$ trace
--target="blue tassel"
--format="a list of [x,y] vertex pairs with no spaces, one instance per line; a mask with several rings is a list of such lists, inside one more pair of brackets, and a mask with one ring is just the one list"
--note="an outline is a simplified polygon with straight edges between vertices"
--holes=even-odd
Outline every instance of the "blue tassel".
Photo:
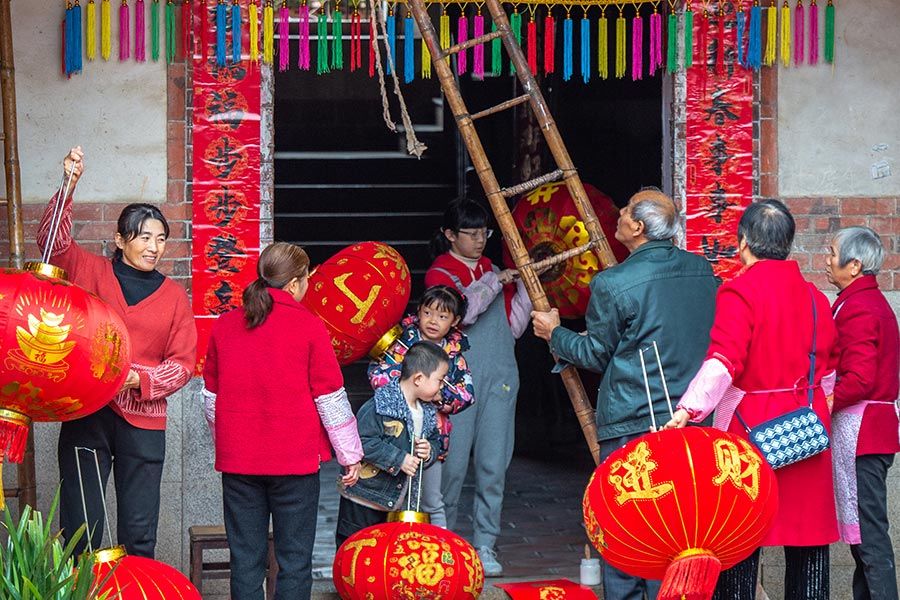
[[590,63],[590,21],[586,16],[580,20],[581,28],[580,36],[581,50],[581,57],[580,61],[582,78],[584,83],[588,83],[590,79],[591,64]]
[[748,66],[744,53],[744,42],[745,20],[745,12],[742,10],[737,13],[736,21],[737,53],[737,62],[744,67]]
[[236,64],[240,63],[242,57],[241,8],[237,2],[231,5],[231,21],[232,43],[232,62]]
[[393,14],[389,13],[387,16],[387,42],[390,50],[391,60],[385,60],[386,65],[386,73],[391,76],[392,70],[391,65],[393,61],[395,65],[397,60],[396,47],[396,20]]
[[227,31],[226,6],[223,2],[219,2],[216,7],[216,26],[217,30],[216,47],[216,64],[219,66],[226,66],[226,29]]
[[76,4],[72,9],[72,13],[73,17],[72,22],[72,37],[73,41],[72,56],[72,63],[73,71],[77,73],[82,70],[82,38],[81,34],[82,28],[82,10],[80,5]]
[[755,70],[759,70],[762,62],[761,13],[761,6],[754,5],[751,9],[751,13],[749,33],[749,40],[747,56],[747,65]]
[[573,69],[573,23],[571,18],[567,16],[567,17],[564,21],[564,38],[563,43],[564,49],[563,72],[563,77],[564,81],[569,81],[572,75]]
[[72,74],[73,70],[72,52],[74,42],[72,33],[73,17],[73,9],[71,6],[65,9],[64,26],[64,40],[65,44],[64,53],[64,71],[67,76]]
[[415,59],[414,56],[415,41],[414,32],[414,20],[408,15],[404,21],[404,81],[408,83],[414,80],[414,75]]

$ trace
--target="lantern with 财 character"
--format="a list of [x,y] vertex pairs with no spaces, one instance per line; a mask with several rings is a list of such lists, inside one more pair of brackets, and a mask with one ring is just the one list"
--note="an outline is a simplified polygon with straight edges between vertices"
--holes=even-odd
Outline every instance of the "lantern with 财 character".
[[451,531],[425,523],[400,521],[381,524],[366,528],[349,537],[338,550],[333,565],[333,579],[340,598],[347,600],[374,598],[428,598],[432,600],[465,600],[478,598],[483,588],[484,574],[480,560],[471,545]]
[[583,501],[584,519],[589,539],[608,563],[631,575],[647,579],[663,579],[659,600],[708,600],[713,593],[720,571],[731,567],[747,557],[757,548],[772,525],[778,507],[777,484],[773,470],[752,445],[740,437],[711,428],[689,427],[644,435],[612,453],[595,471],[586,489]]
[[394,341],[390,333],[396,331],[396,325],[403,315],[409,300],[411,285],[409,269],[400,254],[390,246],[377,242],[362,242],[344,249],[317,267],[309,277],[309,287],[302,303],[323,320],[329,332],[338,362],[342,365],[349,364],[362,357],[375,346],[387,348]]
[[89,415],[106,405],[121,388],[129,372],[131,349],[127,330],[118,315],[102,300],[66,280],[63,270],[44,263],[29,263],[24,270],[5,269],[0,272],[0,457],[18,463],[22,461],[30,422],[35,421],[69,421]]
[[[520,198],[512,212],[513,218],[532,259],[538,261],[588,243],[589,236],[565,183],[551,183],[540,187],[529,194]],[[589,284],[594,274],[599,271],[601,266],[595,253],[588,251],[554,266],[539,276],[551,306],[559,309],[560,315],[565,318],[575,318],[585,315],[590,294]],[[592,186],[584,184],[585,190],[603,231],[617,260],[621,263],[628,255],[627,249],[614,238],[618,217],[618,209],[610,198]],[[505,261],[508,266],[514,266],[508,252],[504,246]]]
[[201,600],[200,593],[183,574],[174,568],[159,561],[147,558],[127,555],[123,546],[118,546],[97,551],[93,554],[94,562],[93,572],[97,581],[102,583],[97,597],[105,593],[119,600]]

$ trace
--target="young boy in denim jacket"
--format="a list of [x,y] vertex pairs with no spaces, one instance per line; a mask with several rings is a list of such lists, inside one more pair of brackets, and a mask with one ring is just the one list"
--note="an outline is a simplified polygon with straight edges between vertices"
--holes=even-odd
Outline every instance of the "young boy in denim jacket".
[[404,509],[408,486],[416,487],[421,465],[431,466],[440,449],[440,434],[437,428],[434,400],[439,398],[442,382],[449,369],[448,355],[439,347],[427,342],[420,342],[411,346],[404,359],[399,380],[394,380],[376,391],[373,397],[364,404],[357,414],[357,425],[364,453],[359,480],[353,487],[340,487],[341,496],[336,534],[336,543],[338,547],[349,537],[361,529],[386,521],[387,512]]

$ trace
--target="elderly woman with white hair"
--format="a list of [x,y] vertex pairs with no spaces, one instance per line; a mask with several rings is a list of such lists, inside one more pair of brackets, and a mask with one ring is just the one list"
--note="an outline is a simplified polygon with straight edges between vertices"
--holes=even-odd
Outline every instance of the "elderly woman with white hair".
[[884,260],[884,249],[877,233],[867,227],[848,227],[835,233],[826,262],[827,279],[840,290],[832,308],[837,330],[838,377],[834,392],[832,423],[835,485],[841,540],[851,545],[851,552],[856,564],[853,580],[853,599],[858,600],[898,600],[895,563],[888,529],[886,476],[900,447],[900,423],[897,410],[900,364],[900,335],[894,313],[878,286],[876,276]]

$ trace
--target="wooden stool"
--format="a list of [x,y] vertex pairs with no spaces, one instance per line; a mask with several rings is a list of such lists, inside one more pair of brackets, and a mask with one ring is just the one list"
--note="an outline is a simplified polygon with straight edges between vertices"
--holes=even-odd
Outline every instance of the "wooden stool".
[[[229,549],[225,526],[191,526],[189,530],[190,546],[190,579],[192,583],[202,595],[202,579],[225,579],[230,577],[230,561],[204,561],[202,553],[206,550]],[[268,551],[266,575],[266,598],[270,599],[274,598],[274,594],[278,567],[274,552],[273,535],[271,530],[268,535]]]

